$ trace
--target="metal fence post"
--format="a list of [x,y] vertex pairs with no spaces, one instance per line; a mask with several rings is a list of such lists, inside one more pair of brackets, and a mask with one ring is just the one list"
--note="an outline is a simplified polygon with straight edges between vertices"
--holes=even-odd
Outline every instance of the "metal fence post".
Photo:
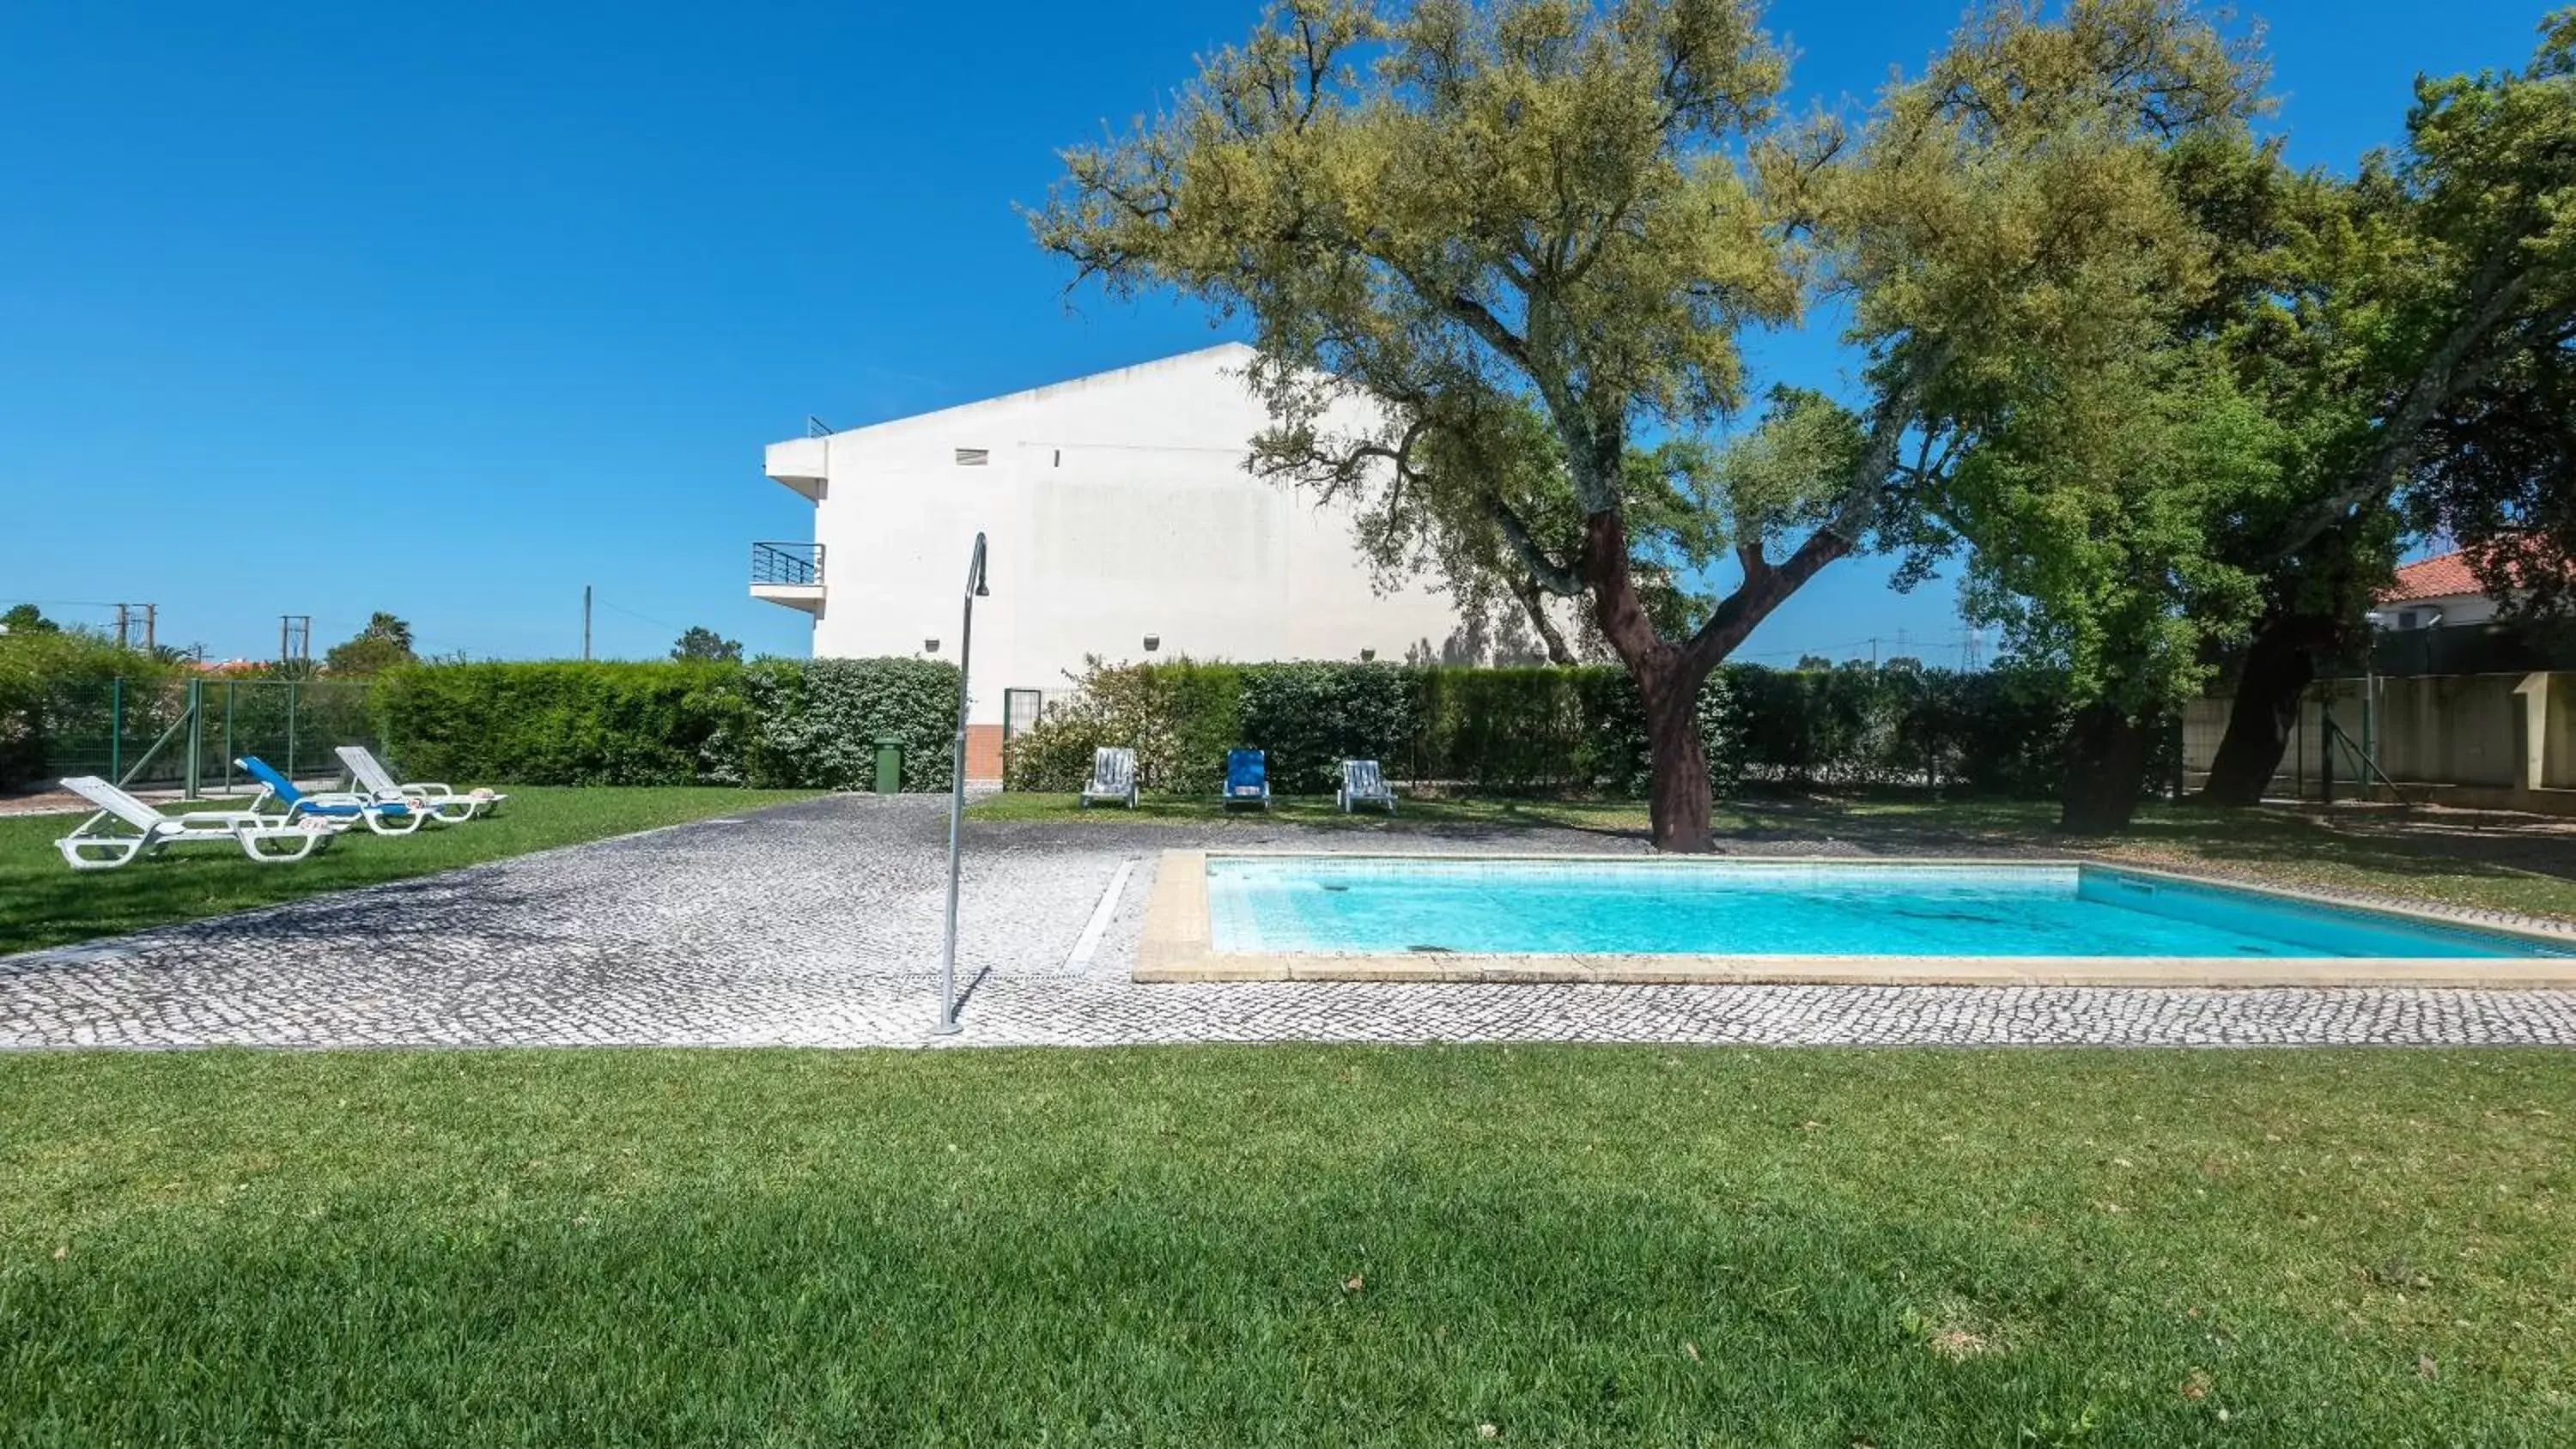
[[121,752],[123,721],[123,678],[120,674],[111,679],[111,725],[109,778],[114,781],[122,778]]
[[2321,706],[2320,745],[2321,787],[2322,804],[2332,806],[2335,802],[2335,775],[2333,750],[2336,728],[2332,713],[2332,696],[2330,683],[2324,702]]
[[236,691],[234,681],[224,681],[223,770],[227,793],[231,790],[235,756],[234,745],[234,711]]
[[185,799],[202,799],[203,711],[203,679],[191,678],[186,685],[186,713],[188,722],[187,761],[184,771]]
[[291,675],[286,682],[286,777],[291,780],[296,777],[297,725],[297,682]]

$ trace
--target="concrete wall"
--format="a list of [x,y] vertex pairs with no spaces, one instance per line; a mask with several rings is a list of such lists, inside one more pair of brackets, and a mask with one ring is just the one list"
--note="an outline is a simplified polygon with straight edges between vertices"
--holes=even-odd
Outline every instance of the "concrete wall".
[[[2325,778],[2324,720],[2330,707],[2335,723],[2356,741],[2368,739],[2379,768],[2413,797],[2576,813],[2576,673],[2400,677],[2337,681],[2311,690],[2295,737],[2270,790],[2276,797],[2319,798]],[[2184,740],[2188,777],[2196,785],[2213,758],[2230,714],[2230,700],[2197,700],[2185,711]],[[2339,799],[2359,795],[2356,762],[2339,746],[2332,761]],[[2365,692],[2376,690],[2366,709]]]
[[2546,714],[2545,755],[2542,783],[2546,788],[2576,791],[2576,675],[2552,675]]
[[[1365,649],[1395,660],[1423,641],[1438,646],[1458,625],[1444,597],[1420,586],[1380,595],[1356,549],[1350,514],[1244,471],[1249,441],[1268,417],[1239,379],[1249,348],[1227,346],[823,439],[828,482],[817,505],[815,539],[825,546],[826,599],[813,628],[817,656],[925,655],[957,658],[962,582],[974,533],[988,534],[991,594],[975,607],[973,721],[999,726],[1005,689],[1061,691],[1089,654],[1114,662],[1144,658],[1357,659]],[[958,449],[983,450],[981,466],[960,465]]]

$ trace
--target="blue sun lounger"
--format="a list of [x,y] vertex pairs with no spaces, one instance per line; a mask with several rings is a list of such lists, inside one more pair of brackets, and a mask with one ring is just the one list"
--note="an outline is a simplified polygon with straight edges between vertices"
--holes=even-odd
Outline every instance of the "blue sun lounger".
[[1266,778],[1266,755],[1259,749],[1234,749],[1228,753],[1223,801],[1227,805],[1256,804],[1266,810],[1270,802],[1270,788]]
[[234,763],[262,784],[262,792],[252,803],[251,810],[264,814],[263,807],[273,800],[284,808],[283,822],[293,824],[310,817],[341,831],[363,821],[375,834],[402,835],[416,832],[426,820],[425,812],[415,811],[401,801],[378,801],[350,792],[303,793],[291,780],[256,756],[244,756]]

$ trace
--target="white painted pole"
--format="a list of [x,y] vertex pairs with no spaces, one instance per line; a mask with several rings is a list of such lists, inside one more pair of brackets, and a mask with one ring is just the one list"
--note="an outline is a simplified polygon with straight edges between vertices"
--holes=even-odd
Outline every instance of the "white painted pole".
[[949,830],[948,874],[939,1015],[931,1034],[941,1036],[955,1035],[961,1030],[957,1017],[955,976],[960,867],[960,845],[965,792],[966,753],[969,701],[968,673],[971,659],[972,616],[975,597],[989,594],[986,582],[986,536],[979,531],[974,540],[964,594],[959,656],[959,678],[956,728],[952,742],[952,797]]

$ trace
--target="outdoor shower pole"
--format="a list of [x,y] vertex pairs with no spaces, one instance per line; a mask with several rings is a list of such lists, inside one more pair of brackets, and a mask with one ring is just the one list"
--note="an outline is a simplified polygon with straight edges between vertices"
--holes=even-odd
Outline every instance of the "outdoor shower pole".
[[987,537],[979,531],[974,540],[965,586],[960,641],[957,721],[952,743],[952,799],[949,826],[948,873],[939,1016],[932,1034],[944,1036],[960,1032],[956,1011],[955,973],[960,866],[960,840],[965,793],[965,771],[969,705],[968,672],[970,663],[973,605],[977,597],[990,595],[986,580]]

